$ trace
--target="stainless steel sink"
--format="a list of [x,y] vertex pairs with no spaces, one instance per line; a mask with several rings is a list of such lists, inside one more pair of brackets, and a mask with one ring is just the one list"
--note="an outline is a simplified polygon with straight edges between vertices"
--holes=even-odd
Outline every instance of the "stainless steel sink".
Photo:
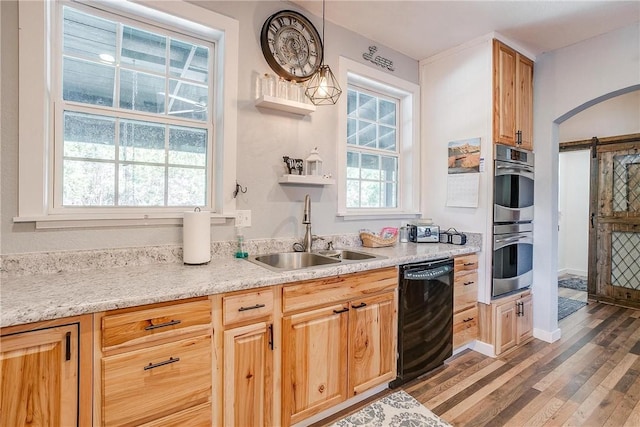
[[249,256],[248,261],[274,271],[287,271],[315,267],[329,266],[344,263],[363,261],[377,259],[383,259],[387,257],[362,252],[342,249],[313,252],[294,252],[276,253],[263,255]]
[[301,252],[288,252],[284,253],[278,253],[248,257],[249,261],[262,266],[268,268],[278,271],[285,270],[293,270],[340,263],[339,259],[323,256],[315,253]]
[[337,250],[330,250],[318,251],[319,254],[330,257],[345,260],[364,260],[378,258],[382,258],[375,255],[367,253],[349,250],[339,249]]

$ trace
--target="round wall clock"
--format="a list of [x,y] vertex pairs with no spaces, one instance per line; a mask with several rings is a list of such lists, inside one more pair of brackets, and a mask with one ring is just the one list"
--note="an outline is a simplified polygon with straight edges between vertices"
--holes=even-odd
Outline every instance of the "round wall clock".
[[301,82],[310,78],[321,65],[323,52],[322,42],[319,33],[310,21],[298,12],[288,10],[284,10],[271,15],[264,23],[261,33],[261,43],[262,51],[269,66],[280,76],[286,79]]

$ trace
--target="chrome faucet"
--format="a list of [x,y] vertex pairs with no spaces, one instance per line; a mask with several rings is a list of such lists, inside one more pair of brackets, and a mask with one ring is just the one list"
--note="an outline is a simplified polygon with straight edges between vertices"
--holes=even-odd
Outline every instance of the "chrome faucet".
[[306,225],[306,228],[303,243],[303,250],[306,252],[311,252],[313,238],[311,230],[311,206],[310,197],[308,194],[305,196],[303,217],[302,224]]

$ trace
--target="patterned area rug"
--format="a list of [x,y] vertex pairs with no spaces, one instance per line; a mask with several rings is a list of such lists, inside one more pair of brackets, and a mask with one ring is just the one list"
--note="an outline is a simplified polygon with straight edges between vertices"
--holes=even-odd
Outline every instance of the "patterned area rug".
[[568,316],[586,305],[586,303],[581,301],[576,300],[562,297],[558,297],[558,321]]
[[581,278],[577,277],[569,277],[571,278],[562,279],[558,280],[558,286],[561,287],[578,290],[583,291],[587,291],[587,284],[586,279]]
[[353,427],[357,426],[378,427],[451,427],[451,425],[438,417],[407,393],[403,391],[398,391],[373,403],[337,422],[329,426],[332,427]]

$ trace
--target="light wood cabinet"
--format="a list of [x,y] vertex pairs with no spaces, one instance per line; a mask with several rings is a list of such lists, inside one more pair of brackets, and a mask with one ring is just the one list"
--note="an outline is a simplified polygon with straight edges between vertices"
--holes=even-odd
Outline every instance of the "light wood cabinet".
[[96,423],[105,426],[145,425],[179,425],[188,418],[190,425],[212,426],[211,392],[212,388],[212,340],[211,307],[208,298],[194,301],[167,303],[112,311],[95,315],[96,332],[94,338],[98,355],[94,369],[100,398],[96,400]]
[[454,258],[454,294],[453,327],[453,347],[457,348],[477,339],[478,327],[477,293],[478,291],[478,258],[477,254],[471,254]]
[[283,287],[282,354],[282,425],[293,424],[373,387],[392,380],[396,375],[397,309],[397,285],[398,277],[395,267],[304,282]]
[[499,355],[529,341],[533,336],[533,323],[532,296],[529,290],[523,292],[493,301],[490,305],[480,304],[480,339],[483,341],[493,345],[495,354]]
[[493,100],[494,105],[493,126],[494,142],[514,146],[519,146],[524,149],[533,150],[533,61],[497,40],[493,40],[493,89],[494,93]]
[[221,386],[222,394],[222,422],[219,417],[215,420],[225,426],[268,426],[276,424],[277,413],[274,409],[274,352],[275,344],[273,318],[275,288],[262,289],[224,295],[221,297],[223,332],[222,350],[223,354],[221,370],[223,382]]
[[[90,399],[91,393],[91,379],[90,372],[91,344],[90,336],[84,336],[90,332],[90,317],[81,316],[72,318],[17,327],[3,328],[0,333],[0,426],[70,426],[87,425],[91,423]],[[87,342],[81,344],[81,334]],[[80,365],[80,356],[84,363]]]

